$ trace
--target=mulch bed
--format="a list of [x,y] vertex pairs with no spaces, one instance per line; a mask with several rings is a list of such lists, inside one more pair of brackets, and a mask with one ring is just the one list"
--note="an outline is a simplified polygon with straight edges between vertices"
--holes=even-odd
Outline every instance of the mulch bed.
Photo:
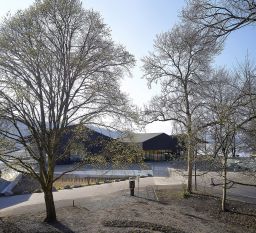
[[177,229],[170,226],[164,226],[164,225],[147,222],[139,221],[120,220],[105,220],[103,223],[104,226],[111,227],[128,228],[132,227],[135,228],[139,228],[148,230],[159,231],[165,233],[184,233],[186,232]]

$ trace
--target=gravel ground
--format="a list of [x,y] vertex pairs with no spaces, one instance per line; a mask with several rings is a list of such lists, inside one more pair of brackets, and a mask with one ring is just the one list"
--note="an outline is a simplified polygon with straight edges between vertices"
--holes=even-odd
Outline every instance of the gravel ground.
[[[193,216],[198,218],[202,213],[205,216],[209,216],[214,219],[220,222],[220,223],[224,223],[228,230],[222,232],[256,232],[256,204],[247,203],[238,201],[230,200],[227,201],[227,206],[228,212],[221,212],[221,199],[215,196],[205,195],[198,193],[194,193],[188,198],[183,198],[183,194],[182,190],[177,190],[173,187],[166,188],[162,186],[157,188],[156,192],[160,202],[169,205],[169,204],[183,207],[192,208],[198,214]],[[228,231],[230,227],[234,231]]]
[[[218,205],[218,200],[212,198],[193,196],[187,199],[182,198],[182,187],[178,186],[171,189],[158,189],[157,192],[161,202],[151,201],[141,198],[129,196],[128,190],[109,195],[102,197],[95,197],[83,199],[76,201],[75,206],[62,207],[57,209],[58,222],[52,225],[41,222],[45,216],[44,212],[31,213],[29,205],[24,211],[22,215],[6,217],[0,220],[0,232],[7,233],[15,232],[19,233],[28,232],[87,232],[94,233],[99,232],[114,233],[121,232],[138,233],[159,232],[182,233],[224,233],[222,232],[237,233],[246,232],[251,233],[256,231],[255,225],[251,220],[255,219],[255,207],[251,207],[249,212],[247,206],[231,203],[233,208],[236,208],[236,212],[243,211],[247,211],[251,216],[236,217],[240,214],[235,215],[230,212],[223,214],[219,212]],[[251,217],[250,224],[245,225],[241,223],[246,221]]]

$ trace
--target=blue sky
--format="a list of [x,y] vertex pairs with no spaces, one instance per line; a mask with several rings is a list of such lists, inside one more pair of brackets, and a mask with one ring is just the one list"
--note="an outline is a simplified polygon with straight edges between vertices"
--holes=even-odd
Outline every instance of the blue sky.
[[[156,34],[170,30],[179,20],[178,16],[182,8],[185,4],[185,0],[82,0],[84,8],[91,8],[100,12],[106,24],[108,24],[112,31],[112,36],[115,41],[126,46],[127,50],[134,54],[137,61],[137,65],[133,71],[133,78],[125,77],[122,83],[122,90],[129,94],[130,98],[134,104],[141,106],[147,103],[153,95],[159,92],[159,88],[156,87],[151,90],[148,89],[146,81],[141,78],[143,74],[140,69],[141,65],[140,59],[150,51],[152,51],[153,43]],[[250,26],[239,30],[231,34],[226,42],[224,50],[216,59],[215,64],[232,68],[239,62],[243,62],[247,52],[250,57],[256,61],[256,45],[255,41],[256,27]],[[9,11],[13,12],[19,9],[24,9],[34,2],[33,0],[0,0],[0,18]],[[171,133],[171,123],[154,123],[146,127],[146,132],[162,132]]]

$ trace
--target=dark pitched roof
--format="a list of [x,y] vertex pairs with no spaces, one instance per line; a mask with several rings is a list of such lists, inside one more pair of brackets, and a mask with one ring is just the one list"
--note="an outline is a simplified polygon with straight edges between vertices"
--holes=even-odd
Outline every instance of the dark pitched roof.
[[157,136],[161,135],[163,133],[132,133],[128,135],[119,139],[120,141],[125,142],[141,143],[146,141]]

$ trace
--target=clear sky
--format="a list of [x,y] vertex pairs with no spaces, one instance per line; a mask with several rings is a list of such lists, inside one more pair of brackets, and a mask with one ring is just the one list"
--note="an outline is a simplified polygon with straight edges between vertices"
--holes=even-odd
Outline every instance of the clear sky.
[[[156,34],[170,30],[179,20],[178,16],[183,6],[185,6],[185,0],[82,0],[84,8],[92,8],[101,13],[105,23],[109,25],[112,30],[112,36],[115,41],[126,46],[128,51],[136,56],[137,64],[133,71],[133,78],[127,77],[122,81],[122,90],[129,94],[130,98],[133,102],[141,107],[148,102],[153,95],[160,91],[158,87],[148,90],[146,81],[142,79],[141,64],[140,59],[152,50],[153,42]],[[255,41],[256,31],[256,26],[250,26],[239,30],[231,34],[226,42],[224,51],[216,59],[215,64],[230,67],[235,66],[238,62],[242,62],[247,54],[256,61],[256,45]],[[24,9],[34,2],[33,0],[0,0],[0,17],[5,15],[9,11],[14,12],[19,9]],[[146,132],[162,132],[171,133],[171,123],[154,123],[146,127]]]

